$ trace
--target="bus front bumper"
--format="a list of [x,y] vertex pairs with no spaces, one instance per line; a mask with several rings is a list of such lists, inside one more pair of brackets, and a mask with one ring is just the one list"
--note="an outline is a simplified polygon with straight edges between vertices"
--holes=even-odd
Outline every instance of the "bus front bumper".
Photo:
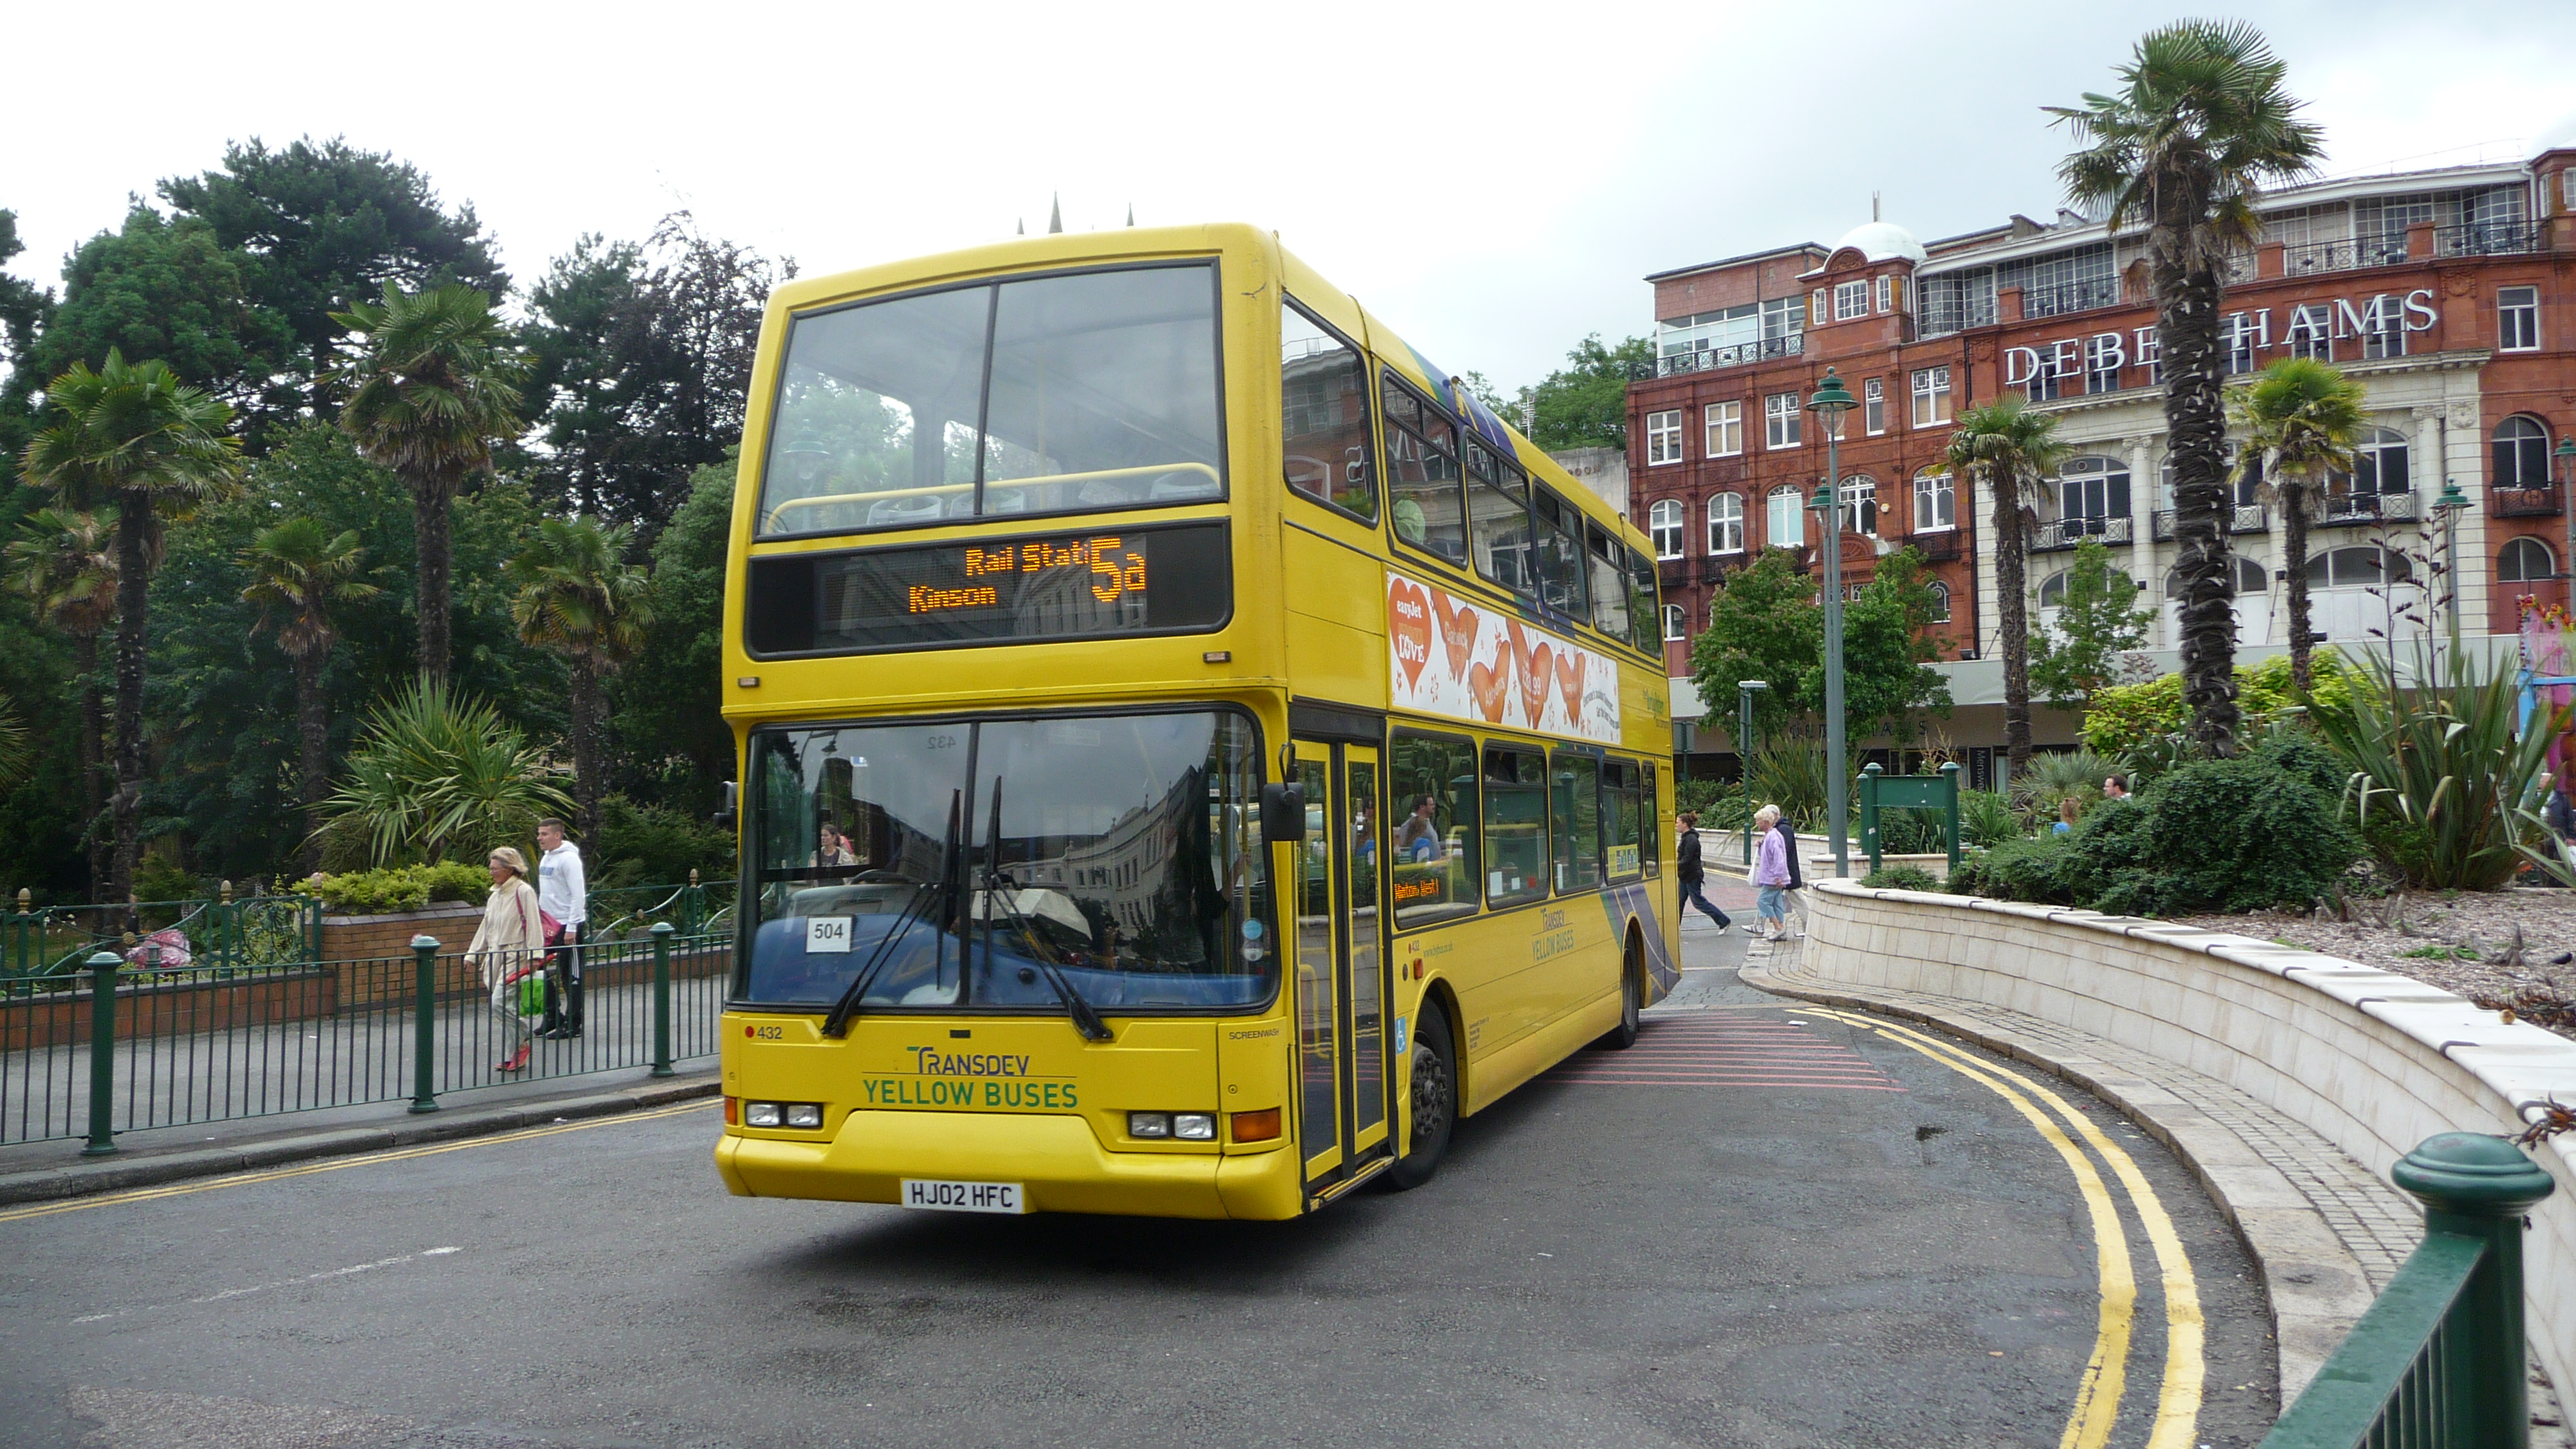
[[1030,1211],[1210,1218],[1280,1219],[1297,1216],[1302,1207],[1294,1152],[1284,1147],[1247,1153],[1105,1151],[1083,1119],[1078,1116],[963,1112],[852,1110],[829,1142],[723,1135],[716,1148],[716,1167],[734,1194],[895,1204],[903,1179],[1019,1182]]

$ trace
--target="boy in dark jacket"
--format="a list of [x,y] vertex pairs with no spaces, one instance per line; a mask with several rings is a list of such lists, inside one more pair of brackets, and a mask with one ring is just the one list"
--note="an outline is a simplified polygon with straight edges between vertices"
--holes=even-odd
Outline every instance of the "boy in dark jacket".
[[1676,818],[1680,828],[1676,858],[1677,873],[1684,905],[1694,905],[1714,921],[1721,933],[1731,925],[1731,919],[1706,899],[1703,893],[1704,871],[1700,838],[1696,830],[1697,815],[1692,812],[1683,812]]

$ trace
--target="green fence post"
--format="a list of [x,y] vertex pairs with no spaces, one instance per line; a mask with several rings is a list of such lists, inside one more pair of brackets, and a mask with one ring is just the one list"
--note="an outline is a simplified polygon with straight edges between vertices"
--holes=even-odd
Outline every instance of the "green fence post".
[[660,921],[650,928],[654,954],[653,989],[653,1056],[650,1077],[668,1077],[675,1074],[671,1058],[671,996],[672,992],[671,945],[675,929],[669,921]]
[[435,1066],[434,1037],[436,978],[436,959],[441,943],[431,935],[419,934],[409,942],[416,959],[415,1011],[415,1044],[413,1068],[414,1095],[409,1109],[414,1115],[439,1110],[432,1083]]
[[105,1156],[118,1150],[113,1140],[113,1116],[116,978],[123,959],[111,951],[102,950],[90,956],[92,1021],[91,1032],[90,1091],[88,1140],[81,1153],[85,1157]]
[[1945,782],[1945,796],[1947,819],[1948,870],[1956,873],[1962,862],[1960,811],[1960,766],[1955,760],[1942,764],[1940,773]]
[[1882,772],[1878,763],[1872,762],[1863,766],[1860,781],[1861,831],[1872,873],[1880,871],[1882,858],[1878,827],[1878,786]]
[[2434,1135],[2400,1160],[2391,1171],[2394,1183],[2424,1202],[2427,1234],[2446,1233],[2483,1240],[2487,1249],[2444,1323],[2441,1371],[2448,1384],[2447,1443],[2527,1449],[2529,1437],[2522,1239],[2525,1211],[2554,1191],[2554,1180],[2507,1139],[2480,1134],[2453,1132]]

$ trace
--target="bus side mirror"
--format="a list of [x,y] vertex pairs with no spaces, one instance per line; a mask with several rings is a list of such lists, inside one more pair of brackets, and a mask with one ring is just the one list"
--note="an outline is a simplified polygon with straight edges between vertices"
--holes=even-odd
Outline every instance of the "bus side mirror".
[[1299,843],[1305,839],[1306,804],[1302,785],[1273,783],[1262,786],[1261,803],[1261,829],[1264,844]]
[[736,782],[726,781],[721,783],[719,804],[713,816],[714,825],[729,830],[735,827],[737,817],[738,789]]

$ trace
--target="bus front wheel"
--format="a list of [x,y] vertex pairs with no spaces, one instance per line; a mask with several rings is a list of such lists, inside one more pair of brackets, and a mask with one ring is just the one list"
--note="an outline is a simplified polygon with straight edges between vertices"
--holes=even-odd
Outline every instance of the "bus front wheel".
[[1626,1049],[1636,1042],[1640,1030],[1643,988],[1642,951],[1638,938],[1632,933],[1628,940],[1622,967],[1621,1014],[1617,1026],[1600,1038],[1598,1044],[1611,1049]]
[[1445,1013],[1436,1003],[1425,1000],[1409,1051],[1410,1081],[1407,1120],[1410,1149],[1386,1173],[1399,1190],[1418,1187],[1434,1176],[1448,1145],[1456,1115],[1456,1082],[1454,1050]]

